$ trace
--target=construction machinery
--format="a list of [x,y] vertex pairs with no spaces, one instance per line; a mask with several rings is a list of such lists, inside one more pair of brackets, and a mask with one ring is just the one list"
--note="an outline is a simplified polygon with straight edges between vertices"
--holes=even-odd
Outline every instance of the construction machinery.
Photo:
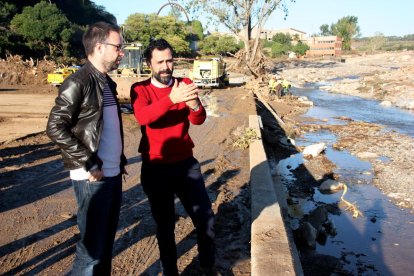
[[55,86],[60,86],[67,77],[75,72],[79,69],[79,66],[72,66],[70,67],[60,68],[56,69],[53,73],[49,73],[47,77],[47,82]]
[[125,47],[123,48],[124,56],[119,65],[117,70],[111,74],[112,76],[129,77],[143,76],[150,75],[152,71],[148,67],[144,61],[143,56],[143,44],[136,42],[132,43],[125,44]]
[[194,60],[193,68],[189,75],[193,82],[195,84],[200,87],[223,87],[229,85],[229,80],[228,75],[226,71],[226,64],[223,60],[221,56],[204,56]]

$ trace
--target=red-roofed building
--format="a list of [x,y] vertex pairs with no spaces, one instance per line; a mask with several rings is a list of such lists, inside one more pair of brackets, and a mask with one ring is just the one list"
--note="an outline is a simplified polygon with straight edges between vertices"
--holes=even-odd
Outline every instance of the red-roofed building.
[[307,40],[306,43],[310,48],[306,53],[306,56],[310,57],[323,56],[341,56],[342,52],[342,38],[337,36],[320,36],[318,37],[312,37]]

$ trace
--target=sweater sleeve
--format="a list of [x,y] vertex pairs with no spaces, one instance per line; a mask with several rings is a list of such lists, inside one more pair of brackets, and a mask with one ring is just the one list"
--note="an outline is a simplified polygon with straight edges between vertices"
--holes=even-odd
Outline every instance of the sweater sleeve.
[[194,125],[199,125],[203,124],[206,119],[206,111],[202,104],[200,100],[198,98],[199,104],[199,109],[196,111],[192,111],[191,108],[188,117],[189,121]]
[[165,114],[174,105],[169,97],[164,97],[158,101],[152,102],[147,90],[146,90],[144,85],[138,83],[132,86],[130,94],[131,96],[131,102],[135,117],[140,125],[148,125],[155,122]]
[[[194,125],[199,125],[203,124],[206,119],[206,111],[199,98],[198,100],[199,104],[199,108],[197,111],[193,111],[188,107],[187,107],[190,111],[188,117],[189,121]],[[191,84],[192,82],[191,80],[187,78],[185,78],[181,79],[181,81],[187,84]]]

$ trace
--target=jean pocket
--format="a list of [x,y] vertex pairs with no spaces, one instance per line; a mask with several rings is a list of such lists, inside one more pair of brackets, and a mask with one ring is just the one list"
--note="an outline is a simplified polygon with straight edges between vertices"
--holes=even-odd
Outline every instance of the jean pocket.
[[91,181],[87,180],[86,182],[88,191],[89,191],[89,195],[93,195],[104,187],[104,184],[105,182],[101,180],[99,181]]
[[87,180],[86,182],[90,185],[100,185],[104,184],[104,181],[101,180],[97,181],[93,181]]

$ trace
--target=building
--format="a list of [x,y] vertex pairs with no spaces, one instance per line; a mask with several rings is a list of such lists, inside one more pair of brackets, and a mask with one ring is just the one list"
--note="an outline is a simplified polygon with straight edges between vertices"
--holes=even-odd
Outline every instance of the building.
[[[277,30],[269,29],[262,29],[260,34],[260,38],[263,39],[267,39],[265,40],[271,41],[274,35],[278,33],[282,33],[286,35],[288,34],[290,35],[292,39],[297,38],[297,40],[302,40],[300,41],[306,40],[306,32],[301,31],[293,28],[287,28],[283,29],[279,29]],[[252,38],[255,38],[257,34],[257,28],[252,29]]]
[[312,37],[306,40],[306,44],[311,48],[306,52],[306,57],[313,57],[332,56],[336,57],[337,56],[341,56],[342,52],[342,38],[337,36],[321,36],[319,37]]

